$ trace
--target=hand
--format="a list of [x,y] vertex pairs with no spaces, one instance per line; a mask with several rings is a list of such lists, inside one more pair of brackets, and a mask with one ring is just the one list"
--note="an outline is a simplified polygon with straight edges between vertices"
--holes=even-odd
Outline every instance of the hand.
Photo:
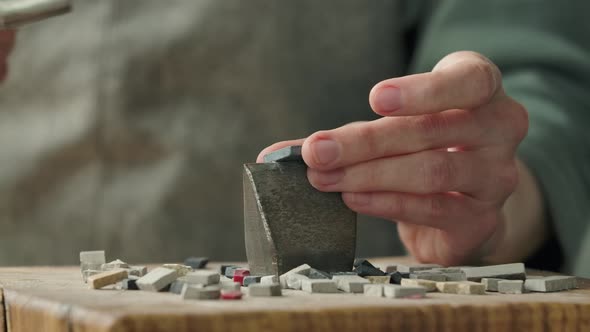
[[0,30],[0,82],[4,81],[7,75],[8,70],[7,59],[10,53],[14,46],[16,33],[14,30]]
[[400,237],[411,254],[420,261],[435,262],[445,265],[454,265],[495,254],[505,239],[506,220],[503,209],[505,202],[517,186],[519,174],[515,153],[518,145],[525,136],[528,128],[528,115],[524,107],[506,95],[502,87],[500,71],[491,61],[479,54],[471,52],[457,52],[444,57],[431,72],[390,79],[379,83],[372,90],[369,98],[372,109],[383,117],[374,121],[350,124],[333,130],[317,132],[305,139],[278,143],[261,152],[259,159],[268,152],[288,145],[303,144],[302,153],[308,168],[308,177],[312,185],[319,190],[329,192],[342,192],[344,203],[357,212],[397,221]]

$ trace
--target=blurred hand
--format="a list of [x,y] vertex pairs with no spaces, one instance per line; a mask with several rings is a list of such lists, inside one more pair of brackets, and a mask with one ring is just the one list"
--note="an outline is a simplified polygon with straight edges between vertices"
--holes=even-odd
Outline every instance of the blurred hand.
[[302,144],[304,160],[309,167],[308,177],[312,185],[319,190],[329,192],[342,192],[344,202],[352,209],[360,213],[397,221],[400,237],[411,254],[420,261],[454,265],[494,254],[503,240],[496,235],[505,229],[504,203],[517,186],[519,173],[515,153],[517,146],[525,136],[528,128],[527,111],[518,103],[506,95],[502,87],[500,71],[491,61],[479,54],[471,52],[457,52],[444,57],[431,72],[390,79],[379,83],[372,90],[369,97],[371,108],[383,118],[368,122],[354,123],[332,130],[317,132],[305,139],[277,143],[262,151],[258,160],[267,153],[287,145]]
[[15,42],[16,32],[13,30],[0,30],[0,82],[4,81],[7,75],[8,69],[7,60],[10,53],[13,48]]

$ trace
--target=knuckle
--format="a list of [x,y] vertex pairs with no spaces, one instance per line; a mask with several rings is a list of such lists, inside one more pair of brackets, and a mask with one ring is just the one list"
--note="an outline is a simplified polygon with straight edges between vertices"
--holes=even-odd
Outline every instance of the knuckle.
[[439,114],[427,114],[425,115],[419,116],[412,119],[413,123],[414,130],[418,133],[418,137],[425,142],[429,142],[438,141],[442,135],[446,133],[449,127],[449,123]]
[[427,217],[431,219],[438,219],[443,218],[447,215],[447,211],[445,207],[445,205],[442,199],[438,196],[427,197],[427,202],[426,211]]
[[407,201],[401,197],[394,197],[396,198],[391,198],[388,202],[386,210],[386,213],[390,218],[395,219],[397,218],[402,219],[406,216],[407,206]]
[[429,161],[424,163],[422,169],[423,184],[425,193],[449,191],[453,189],[454,175],[456,174],[454,166],[448,153],[433,153]]
[[518,184],[519,180],[519,176],[517,167],[514,161],[505,166],[498,178],[498,181],[505,194],[507,193],[509,194],[513,192],[516,188]]
[[366,154],[370,156],[382,156],[381,145],[377,137],[377,128],[370,123],[363,123],[356,126],[357,141],[361,143]]
[[507,99],[500,100],[492,112],[494,118],[494,122],[502,134],[502,141],[506,143],[518,143],[526,137],[529,125],[528,112],[523,105],[510,98],[505,98]]
[[511,112],[512,117],[511,122],[513,130],[514,138],[517,142],[522,141],[525,137],[528,131],[529,121],[528,116],[528,112],[524,106],[514,100],[513,105]]

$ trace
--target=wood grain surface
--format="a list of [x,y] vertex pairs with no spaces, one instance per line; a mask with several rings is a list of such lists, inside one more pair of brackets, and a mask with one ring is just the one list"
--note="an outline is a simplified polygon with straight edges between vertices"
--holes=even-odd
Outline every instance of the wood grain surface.
[[[67,268],[38,267],[34,268],[0,268],[0,284],[3,289],[9,332],[30,331],[86,331],[91,332],[114,331],[301,331],[345,331],[384,330],[417,331],[429,330],[458,332],[467,331],[590,331],[590,282],[586,279],[579,279],[579,289],[561,293],[509,295],[491,293],[476,296],[429,293],[428,298],[419,300],[372,298],[357,294],[308,294],[298,291],[285,291],[283,297],[271,298],[245,298],[240,301],[184,301],[176,294],[107,289],[91,290],[83,283],[77,267]],[[389,261],[401,261],[393,258],[376,260],[377,265],[384,266]]]

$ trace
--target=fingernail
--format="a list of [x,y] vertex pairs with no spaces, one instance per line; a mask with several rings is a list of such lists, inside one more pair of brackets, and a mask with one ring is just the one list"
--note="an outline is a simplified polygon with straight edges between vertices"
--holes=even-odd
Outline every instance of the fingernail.
[[311,148],[314,158],[317,163],[322,165],[326,165],[337,160],[340,154],[340,148],[337,142],[330,140],[323,139],[311,143]]
[[348,196],[347,197],[347,201],[348,201],[352,204],[357,206],[368,205],[370,201],[370,197],[368,196],[371,194],[363,193],[345,193],[344,195]]
[[381,112],[388,113],[394,112],[401,108],[401,93],[399,88],[389,86],[379,89],[375,97],[375,102],[379,109],[377,111]]
[[338,183],[342,179],[344,175],[344,171],[342,170],[335,170],[331,171],[322,172],[318,171],[314,171],[314,182],[321,185],[333,185]]

